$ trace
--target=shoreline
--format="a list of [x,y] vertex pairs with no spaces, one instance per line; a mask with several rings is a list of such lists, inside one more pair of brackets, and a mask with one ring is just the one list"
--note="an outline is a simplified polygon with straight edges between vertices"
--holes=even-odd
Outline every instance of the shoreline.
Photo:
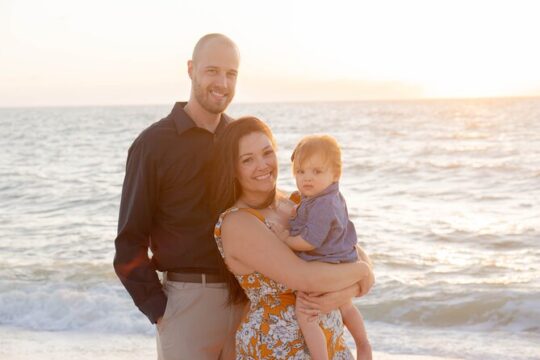
[[[112,360],[141,360],[152,359],[156,357],[156,348],[154,336],[135,334],[114,334],[82,332],[33,331],[14,327],[0,326],[0,358],[14,360],[78,359],[79,360],[103,359]],[[373,358],[377,360],[457,360],[459,359],[422,355],[396,354],[374,351]]]

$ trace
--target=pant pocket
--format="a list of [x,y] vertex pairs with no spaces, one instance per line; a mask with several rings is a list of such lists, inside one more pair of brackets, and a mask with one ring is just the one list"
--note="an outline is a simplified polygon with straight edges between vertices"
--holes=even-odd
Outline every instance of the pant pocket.
[[166,291],[167,297],[166,308],[161,320],[157,326],[157,330],[161,332],[163,329],[167,324],[173,312],[174,302],[173,295],[169,292]]

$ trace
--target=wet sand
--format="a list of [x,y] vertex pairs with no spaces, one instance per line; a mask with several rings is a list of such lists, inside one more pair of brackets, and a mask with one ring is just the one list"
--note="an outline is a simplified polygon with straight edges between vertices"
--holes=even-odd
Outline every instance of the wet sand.
[[[34,360],[67,359],[90,360],[98,359],[117,360],[144,360],[156,358],[154,337],[144,335],[128,334],[121,335],[117,334],[87,333],[32,331],[9,327],[0,327],[0,358],[7,360]],[[456,359],[416,355],[394,354],[384,353],[374,351],[374,359],[379,360],[458,360]]]

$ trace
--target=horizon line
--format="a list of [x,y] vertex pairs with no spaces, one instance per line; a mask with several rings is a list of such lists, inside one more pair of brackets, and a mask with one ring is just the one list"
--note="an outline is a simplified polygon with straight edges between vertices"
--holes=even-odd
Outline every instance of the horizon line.
[[[404,102],[427,101],[467,101],[515,99],[540,99],[540,94],[538,95],[520,95],[498,96],[459,97],[429,97],[407,98],[384,98],[362,99],[325,100],[285,100],[279,101],[275,100],[261,101],[241,101],[230,104],[228,106],[260,104],[300,104],[323,103],[351,103],[374,102]],[[156,106],[166,106],[172,103],[119,103],[117,104],[60,104],[38,105],[0,105],[0,109],[13,109],[36,108],[66,108],[89,107],[133,107]],[[178,100],[173,103],[179,102]]]

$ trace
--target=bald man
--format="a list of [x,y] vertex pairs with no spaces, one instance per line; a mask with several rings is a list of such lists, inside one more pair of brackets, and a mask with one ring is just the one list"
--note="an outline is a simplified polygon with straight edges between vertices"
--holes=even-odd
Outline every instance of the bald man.
[[[230,342],[238,324],[241,309],[236,306],[227,306],[227,288],[219,271],[221,260],[213,236],[214,220],[209,211],[206,184],[215,137],[220,135],[231,120],[224,112],[234,96],[239,64],[239,52],[236,45],[223,34],[207,34],[199,40],[186,67],[191,81],[191,94],[188,102],[176,103],[169,115],[146,129],[135,139],[128,152],[125,177],[122,190],[114,266],[117,274],[138,308],[157,326],[158,359],[216,359],[231,356]],[[163,282],[159,280],[157,271],[163,272]],[[150,248],[152,258],[147,254]]]

